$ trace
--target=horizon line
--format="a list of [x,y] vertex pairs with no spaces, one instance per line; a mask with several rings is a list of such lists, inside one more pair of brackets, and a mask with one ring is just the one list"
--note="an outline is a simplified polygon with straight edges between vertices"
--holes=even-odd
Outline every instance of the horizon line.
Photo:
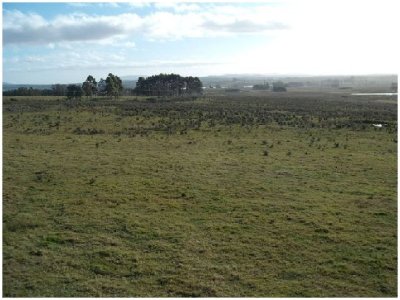
[[[398,76],[398,73],[391,73],[339,73],[325,74],[303,73],[231,73],[215,75],[210,75],[200,76],[190,75],[192,76],[201,78],[214,77],[222,77],[243,76],[266,77],[285,77],[289,78],[302,77],[306,78],[319,77],[340,77],[357,76],[361,77],[372,76]],[[75,84],[80,82],[72,82],[64,83],[60,82],[44,83],[29,83],[25,82],[21,83],[10,82],[6,82],[2,81],[2,86],[7,85],[42,85],[65,84]],[[119,76],[122,80],[129,81],[133,81],[136,79],[122,79],[125,77],[148,77],[153,75],[164,74],[176,74],[173,72],[161,72],[157,74],[145,75],[127,75]]]

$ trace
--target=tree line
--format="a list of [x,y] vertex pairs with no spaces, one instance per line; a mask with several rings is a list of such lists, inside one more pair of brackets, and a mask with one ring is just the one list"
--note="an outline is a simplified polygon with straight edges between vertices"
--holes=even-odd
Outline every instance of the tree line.
[[183,77],[177,74],[163,74],[155,75],[145,78],[143,77],[139,77],[135,87],[134,92],[136,95],[155,96],[171,96],[190,95],[194,95],[201,94],[203,85],[199,78],[190,76],[188,77]]
[[[82,84],[68,84],[70,85],[58,84],[52,85],[51,89],[36,89],[23,87],[13,90],[3,92],[3,96],[65,96],[69,99],[79,99],[84,96],[88,97],[99,96],[107,96],[117,98],[121,95],[123,91],[122,80],[116,75],[109,73],[106,79],[100,79],[99,82],[90,74]],[[177,74],[160,74],[145,78],[139,76],[136,86],[133,90],[124,91],[134,95],[155,96],[167,96],[196,95],[201,94],[203,86],[202,83],[198,77],[183,77]]]
[[[288,86],[283,82],[281,81],[277,81],[272,83],[272,91],[277,92],[283,92],[287,91],[286,87]],[[257,84],[253,86],[253,89],[256,90],[269,90],[270,88],[270,86],[268,82],[263,83],[265,84]]]
[[3,91],[3,96],[65,96],[69,99],[80,98],[83,96],[89,97],[98,96],[107,96],[116,98],[120,96],[123,90],[122,81],[118,76],[109,73],[106,79],[101,79],[98,83],[96,79],[90,74],[82,84],[55,84],[51,86],[51,89],[37,89],[24,87],[20,87],[17,89],[7,91]]
[[117,76],[111,73],[110,72],[105,80],[101,78],[99,82],[91,75],[88,76],[85,81],[81,85],[77,85],[71,84],[66,87],[66,95],[68,99],[80,98],[83,96],[89,97],[98,96],[107,96],[117,98],[121,95],[123,88],[122,84],[122,80]]

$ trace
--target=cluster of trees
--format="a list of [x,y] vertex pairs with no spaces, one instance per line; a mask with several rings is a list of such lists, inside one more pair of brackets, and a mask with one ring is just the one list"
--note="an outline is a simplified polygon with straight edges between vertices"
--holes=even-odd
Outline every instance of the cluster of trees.
[[81,98],[83,94],[83,90],[82,89],[79,85],[74,85],[72,84],[67,86],[67,90],[66,95],[68,99],[79,99]]
[[54,84],[56,85],[52,85],[52,95],[57,96],[65,96],[66,94],[67,89],[67,85],[61,84]]
[[83,93],[88,97],[92,96],[97,94],[98,89],[96,80],[95,79],[92,75],[89,75],[86,80],[87,81],[83,82],[82,87]]
[[118,76],[109,73],[106,80],[102,79],[97,83],[95,78],[90,74],[81,86],[72,84],[67,86],[66,95],[68,99],[81,98],[83,95],[87,97],[100,96],[106,96],[118,98],[123,90],[122,81]]
[[117,98],[121,93],[123,89],[122,82],[122,81],[119,77],[114,75],[110,73],[107,78],[105,82],[106,82],[105,89],[106,87],[106,95]]
[[272,90],[275,92],[285,92],[287,91],[286,86],[286,84],[285,83],[281,81],[276,81],[278,82],[273,82],[273,85]]
[[51,89],[39,89],[23,87],[16,89],[3,92],[3,96],[65,96],[69,99],[78,99],[84,96],[88,97],[99,96],[119,97],[123,91],[122,80],[117,76],[109,73],[106,80],[102,79],[97,83],[96,79],[90,74],[82,84],[72,84],[68,85],[62,84],[56,84],[51,86]]
[[[283,92],[287,91],[286,87],[288,86],[283,82],[281,81],[277,81],[272,83],[272,91],[277,92]],[[253,86],[253,89],[256,90],[269,90],[270,88],[270,87],[269,83],[265,83],[263,84],[257,84]]]
[[3,91],[3,96],[49,96],[53,95],[53,90],[47,89],[42,90],[40,89],[35,89],[31,87],[27,88],[28,87],[19,87],[19,88],[12,90],[7,91]]
[[[37,89],[22,87],[14,90],[2,92],[4,96],[65,96],[69,99],[79,99],[83,96],[89,97],[98,96],[106,96],[118,98],[123,92],[122,80],[116,75],[109,73],[106,79],[100,79],[99,82],[90,74],[82,84],[69,84],[71,85],[57,84],[53,85],[50,89]],[[202,93],[203,84],[198,77],[182,77],[177,74],[160,74],[145,78],[140,76],[132,93],[136,95],[155,96],[168,96],[191,95],[197,95]],[[129,93],[129,90],[124,91]]]
[[[51,86],[51,89],[39,89],[31,87],[20,87],[16,89],[3,92],[3,96],[67,96],[69,86],[65,84],[55,84]],[[71,92],[71,87],[70,90]]]
[[269,90],[270,88],[270,87],[269,83],[265,83],[263,84],[257,84],[253,86],[253,89],[256,90]]
[[199,78],[190,76],[188,77],[182,77],[177,74],[160,74],[158,75],[154,75],[146,78],[142,77],[139,77],[134,92],[136,95],[157,96],[171,96],[188,95],[201,94],[203,85]]

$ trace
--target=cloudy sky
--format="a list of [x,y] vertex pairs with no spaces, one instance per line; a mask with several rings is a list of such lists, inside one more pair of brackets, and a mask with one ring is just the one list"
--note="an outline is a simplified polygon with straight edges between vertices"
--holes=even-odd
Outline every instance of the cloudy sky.
[[272,0],[260,2],[187,2],[77,3],[3,3],[3,81],[13,83],[65,83],[82,81],[90,74],[99,79],[111,72],[119,76],[136,75],[150,75],[162,72],[196,76],[249,73],[272,74],[370,74],[398,73],[399,69],[399,55],[398,32],[399,24],[397,0],[361,1],[351,0]]

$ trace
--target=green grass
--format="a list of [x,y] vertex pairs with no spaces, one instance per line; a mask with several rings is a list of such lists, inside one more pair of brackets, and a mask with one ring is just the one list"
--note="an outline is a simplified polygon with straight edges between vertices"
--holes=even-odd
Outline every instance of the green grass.
[[[185,103],[169,103],[180,112],[174,124],[178,127],[173,133],[155,130],[157,124],[173,120],[161,112],[151,110],[152,105],[135,115],[125,115],[125,106],[99,104],[94,108],[88,104],[68,109],[57,102],[37,109],[29,109],[29,99],[4,102],[3,122],[3,294],[8,297],[131,296],[272,297],[276,296],[295,297],[380,297],[397,297],[397,149],[393,131],[354,128],[300,127],[272,122],[259,125],[217,122],[214,127],[203,121],[198,129],[190,127],[181,135],[177,121],[183,124],[187,117],[179,108],[191,104],[190,117],[221,100],[217,98]],[[396,104],[356,103],[366,110],[381,106],[396,115]],[[251,106],[247,99],[240,99],[232,105]],[[78,127],[84,130],[95,129],[104,133],[76,132]],[[130,135],[129,127],[142,129]]]

